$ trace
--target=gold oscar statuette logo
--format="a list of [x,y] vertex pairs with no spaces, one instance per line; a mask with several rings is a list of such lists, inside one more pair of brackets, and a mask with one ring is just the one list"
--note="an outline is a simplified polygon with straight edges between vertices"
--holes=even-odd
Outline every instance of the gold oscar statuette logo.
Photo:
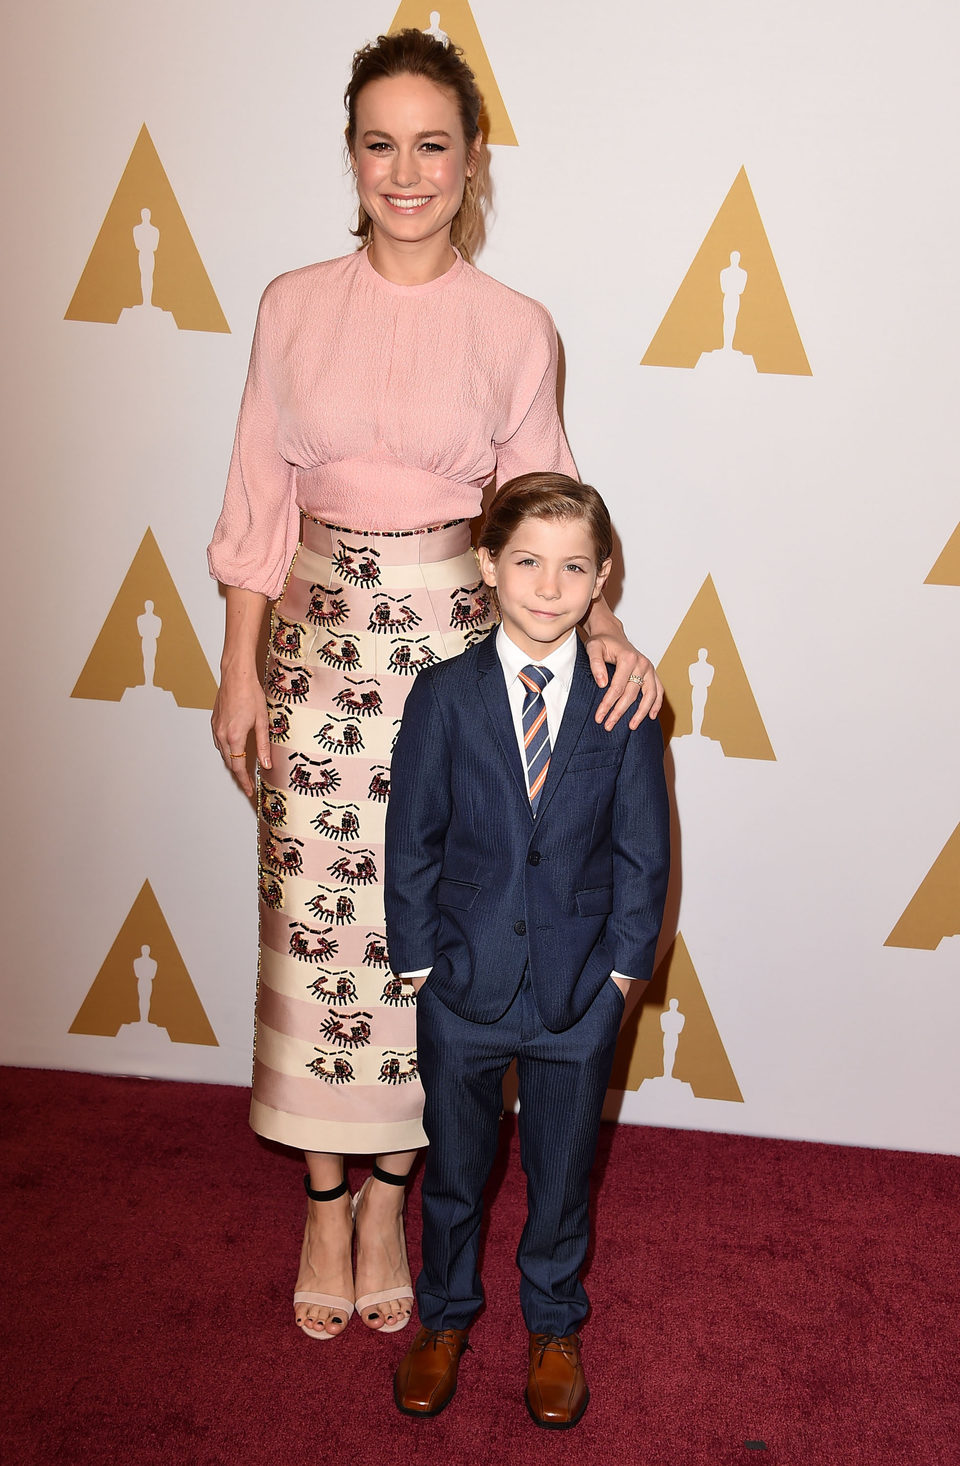
[[885,942],[884,946],[934,950],[944,938],[960,936],[960,824],[950,837]]
[[175,323],[178,329],[229,334],[228,325],[176,197],[145,124],[143,124],[65,316],[67,320],[109,323],[127,326]]
[[682,935],[678,934],[656,970],[638,1008],[629,1017],[620,1033],[610,1084],[615,1090],[659,1090],[675,1096],[743,1102],[743,1097]]
[[695,368],[702,372],[765,373],[808,376],[812,374],[764,227],[745,170],[741,168],[644,356],[641,364],[651,366]]
[[475,76],[483,102],[480,119],[483,136],[488,143],[517,146],[517,140],[469,3],[465,0],[437,0],[439,8],[412,0],[402,0],[389,29],[391,34],[403,29],[418,29],[444,41],[451,41],[463,51],[466,60]]
[[175,701],[178,706],[211,710],[217,693],[215,680],[152,531],[148,528],[71,694],[72,698],[159,704]]
[[925,580],[925,584],[960,586],[960,523],[948,540],[944,548]]
[[217,1040],[149,881],[145,881],[68,1032],[75,1034],[130,1037],[165,1046],[170,1042],[219,1047]]
[[728,757],[775,761],[775,755],[711,576],[708,575],[657,667],[666,692],[661,718],[665,741],[682,742],[684,755],[722,753]]

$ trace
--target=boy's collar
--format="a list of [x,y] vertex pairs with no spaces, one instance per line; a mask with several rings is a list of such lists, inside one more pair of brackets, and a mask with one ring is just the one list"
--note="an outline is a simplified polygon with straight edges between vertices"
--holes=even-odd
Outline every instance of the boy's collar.
[[495,634],[496,651],[509,685],[524,667],[532,663],[536,665],[545,667],[563,682],[570,682],[577,659],[578,639],[576,628],[572,629],[566,640],[546,657],[533,658],[513,641],[502,623]]

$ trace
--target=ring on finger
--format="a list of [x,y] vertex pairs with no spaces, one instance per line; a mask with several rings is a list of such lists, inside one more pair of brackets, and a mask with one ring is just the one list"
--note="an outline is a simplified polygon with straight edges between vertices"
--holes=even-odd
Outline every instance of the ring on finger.
[[641,687],[642,687],[644,678],[643,675],[634,674],[630,674],[628,680],[633,683]]
[[245,752],[240,752],[238,753],[231,753],[227,756],[232,760],[239,759],[243,759],[247,756]]

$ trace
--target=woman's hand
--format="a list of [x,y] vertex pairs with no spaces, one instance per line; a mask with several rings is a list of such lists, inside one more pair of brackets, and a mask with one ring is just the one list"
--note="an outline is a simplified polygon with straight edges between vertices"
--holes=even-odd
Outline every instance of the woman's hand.
[[[653,664],[629,642],[618,622],[613,628],[589,634],[586,647],[595,681],[600,688],[608,688],[595,714],[595,722],[603,722],[609,732],[640,696],[640,702],[630,721],[630,727],[635,730],[647,715],[654,719],[659,713],[663,700],[664,690]],[[608,678],[607,663],[615,663],[613,678]]]
[[225,763],[246,795],[252,796],[254,791],[253,781],[247,766],[246,748],[250,732],[254,730],[257,759],[262,767],[271,768],[271,761],[266,700],[254,668],[244,672],[224,671],[211,719],[214,741]]
[[226,608],[224,646],[221,662],[221,683],[215,703],[211,721],[215,745],[238,783],[248,797],[253,795],[254,787],[247,766],[247,742],[252,729],[256,736],[256,755],[262,767],[271,768],[266,699],[257,675],[256,651],[259,633],[267,602],[263,594],[232,586],[225,586]]

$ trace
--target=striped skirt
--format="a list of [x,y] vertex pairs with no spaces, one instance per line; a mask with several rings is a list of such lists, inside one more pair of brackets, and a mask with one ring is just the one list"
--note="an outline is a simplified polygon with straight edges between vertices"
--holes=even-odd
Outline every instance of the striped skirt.
[[345,1154],[398,1152],[426,1144],[415,1047],[415,997],[388,968],[382,890],[385,809],[389,796],[391,755],[407,693],[419,669],[457,654],[489,630],[497,617],[478,571],[466,521],[402,535],[339,529],[304,518],[302,542],[272,616],[265,684],[270,721],[273,768],[259,772],[260,955],[251,1125],[259,1134],[296,1148]]

